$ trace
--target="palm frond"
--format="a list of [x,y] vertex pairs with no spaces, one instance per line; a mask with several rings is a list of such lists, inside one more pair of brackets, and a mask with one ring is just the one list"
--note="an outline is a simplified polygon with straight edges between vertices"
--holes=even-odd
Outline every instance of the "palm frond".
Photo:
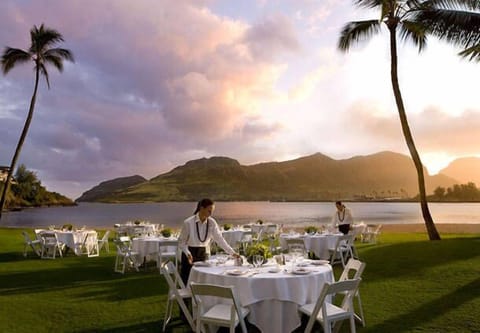
[[419,22],[428,27],[429,33],[439,38],[455,45],[460,45],[467,48],[477,44],[480,42],[480,13],[475,13],[463,11],[444,9],[430,9],[419,12],[415,17],[414,21]]
[[475,45],[466,49],[459,53],[459,55],[465,58],[469,58],[470,61],[475,61],[480,62],[480,44],[476,44],[478,45]]
[[3,54],[1,60],[3,74],[7,74],[16,64],[20,63],[24,63],[29,61],[32,59],[30,54],[26,51],[20,49],[14,48],[6,47]]
[[31,41],[30,52],[33,53],[40,53],[49,47],[55,45],[55,44],[64,40],[62,35],[57,31],[53,29],[49,28],[45,28],[43,24],[39,28],[35,26],[31,29],[30,33],[31,37]]
[[445,9],[449,9],[462,10],[460,9],[469,10],[476,10],[480,9],[480,0],[428,0],[423,3],[431,8]]
[[67,60],[73,62],[74,62],[74,58],[73,55],[70,50],[61,48],[53,48],[55,49],[50,49],[44,52],[42,55],[46,62],[50,62],[60,71],[64,70],[63,69],[63,60]]
[[403,20],[399,26],[399,31],[401,39],[405,42],[407,41],[411,41],[417,46],[419,53],[426,47],[427,41],[427,37],[426,33],[428,28],[423,25],[423,24],[407,20]]
[[50,90],[49,75],[44,63],[39,63],[39,69],[41,74],[46,77],[45,78],[47,83],[48,90],[49,88]]
[[386,1],[380,0],[355,0],[354,3],[356,6],[366,8],[375,8],[380,6]]
[[350,22],[345,25],[342,29],[339,40],[338,44],[338,48],[343,51],[348,51],[352,43],[356,43],[367,40],[369,38],[373,35],[379,32],[381,27],[381,22],[377,20],[368,20],[366,21],[360,21]]

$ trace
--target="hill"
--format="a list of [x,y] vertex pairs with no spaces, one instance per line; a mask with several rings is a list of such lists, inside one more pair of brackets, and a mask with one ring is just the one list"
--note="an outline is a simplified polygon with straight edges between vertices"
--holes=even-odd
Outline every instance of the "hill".
[[474,157],[458,158],[452,162],[445,168],[439,172],[443,174],[456,179],[462,183],[466,183],[471,182],[475,183],[476,185],[480,185],[480,158]]
[[113,194],[118,191],[121,191],[127,188],[148,181],[144,177],[137,175],[134,176],[117,178],[112,180],[105,181],[85,192],[75,201],[93,201],[100,200],[106,196],[109,196]]
[[[418,194],[416,173],[413,162],[408,156],[391,152],[382,152],[373,155],[352,157],[348,159],[336,160],[319,153],[289,161],[260,163],[248,166],[242,165],[236,160],[226,157],[215,157],[193,160],[168,172],[157,176],[147,181],[138,180],[137,184],[126,186],[117,186],[113,191],[105,186],[117,180],[104,182],[82,195],[77,201],[128,202],[151,201],[194,201],[202,197],[211,197],[217,200],[239,200],[304,201],[381,199],[391,198],[406,199]],[[459,182],[444,175],[429,176],[425,169],[427,190],[430,194],[437,186],[447,187]],[[89,193],[94,190],[96,194],[93,198]]]

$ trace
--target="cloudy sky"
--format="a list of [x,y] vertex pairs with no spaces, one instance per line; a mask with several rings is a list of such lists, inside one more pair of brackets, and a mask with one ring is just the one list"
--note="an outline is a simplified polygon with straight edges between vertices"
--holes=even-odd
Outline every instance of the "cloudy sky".
[[[218,155],[231,157],[246,165],[267,161],[282,161],[319,152],[337,159],[389,150],[408,154],[402,135],[390,85],[388,39],[386,32],[344,54],[336,48],[340,29],[347,21],[378,17],[377,13],[354,8],[351,0],[211,0],[1,0],[0,5],[0,45],[27,49],[29,45],[29,29],[42,23],[61,32],[66,40],[62,45],[75,53],[75,64],[67,63],[63,73],[50,69],[51,90],[42,80],[32,124],[19,161],[34,170],[47,188],[75,198],[88,189],[104,180],[137,174],[150,178],[193,159]],[[399,76],[410,124],[424,163],[432,174],[458,156],[479,156],[480,100],[478,89],[480,64],[467,62],[457,56],[458,49],[430,39],[427,51],[420,54],[410,45],[401,45],[399,52]],[[0,165],[9,165],[26,116],[33,87],[33,64],[19,66],[0,78]]]

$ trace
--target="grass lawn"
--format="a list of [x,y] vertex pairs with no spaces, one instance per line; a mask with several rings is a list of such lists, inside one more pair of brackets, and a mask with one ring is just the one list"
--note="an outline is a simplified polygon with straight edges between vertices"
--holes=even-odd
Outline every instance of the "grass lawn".
[[[2,228],[0,232],[0,332],[161,332],[167,288],[163,278],[153,269],[141,273],[130,272],[124,275],[113,273],[115,253],[112,243],[110,254],[103,253],[97,258],[77,257],[72,255],[54,260],[41,260],[34,257],[31,251],[28,258],[23,258],[23,238],[20,229]],[[443,241],[430,242],[423,233],[382,233],[377,245],[357,244],[361,260],[367,263],[360,289],[367,323],[366,328],[356,325],[359,332],[480,332],[480,234],[443,234]],[[176,319],[169,327],[169,332],[189,332],[189,328]],[[342,332],[348,332],[348,325],[343,325]],[[341,269],[336,267],[335,276],[339,276]]]

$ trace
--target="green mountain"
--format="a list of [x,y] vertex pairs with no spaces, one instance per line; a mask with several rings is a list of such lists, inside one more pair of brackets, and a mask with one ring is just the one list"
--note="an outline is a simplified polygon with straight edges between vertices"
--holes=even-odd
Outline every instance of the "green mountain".
[[[117,188],[113,190],[106,189],[104,185],[117,180],[105,182],[95,187],[97,195],[94,199],[85,195],[94,189],[84,193],[77,201],[126,202],[155,201],[195,201],[202,197],[210,197],[216,200],[248,201],[253,200],[290,201],[316,201],[342,199],[347,200],[398,198],[410,198],[417,194],[417,180],[414,165],[410,158],[401,154],[390,152],[383,152],[372,155],[352,157],[348,159],[336,160],[319,153],[289,161],[262,163],[248,166],[242,165],[236,160],[226,157],[215,157],[193,160],[168,172],[132,185]],[[427,190],[430,194],[437,186],[447,187],[459,182],[454,179],[441,175],[429,176],[425,169]]]
[[121,192],[125,189],[129,187],[137,185],[147,181],[144,177],[137,175],[134,176],[118,178],[111,180],[103,182],[89,190],[83,193],[81,197],[75,201],[81,201],[90,202],[100,200],[117,192],[117,191]]

